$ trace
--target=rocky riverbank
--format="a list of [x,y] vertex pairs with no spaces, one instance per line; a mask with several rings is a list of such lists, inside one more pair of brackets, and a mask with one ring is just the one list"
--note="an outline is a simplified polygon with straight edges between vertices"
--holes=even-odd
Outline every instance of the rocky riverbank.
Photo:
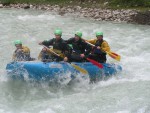
[[38,5],[20,4],[0,4],[0,8],[14,8],[21,9],[19,8],[28,9],[36,9],[50,11],[58,12],[58,14],[64,16],[62,15],[69,14],[73,14],[79,17],[84,17],[93,19],[97,21],[108,21],[123,22],[134,23],[141,24],[150,25],[150,11],[143,12],[137,11],[139,10],[124,9],[120,9],[114,10],[110,9],[92,8],[83,8],[79,6],[65,6],[51,5]]

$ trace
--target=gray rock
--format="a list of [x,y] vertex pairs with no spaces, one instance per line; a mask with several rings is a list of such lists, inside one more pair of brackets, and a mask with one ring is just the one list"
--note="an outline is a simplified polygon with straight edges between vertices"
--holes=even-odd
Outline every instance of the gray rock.
[[[147,11],[143,12],[139,12],[136,14],[131,16],[131,22],[138,23],[138,24],[142,24],[146,25],[144,24],[150,25],[150,11]],[[130,21],[129,20],[129,22],[130,22]]]
[[0,4],[0,8],[3,8],[3,4]]
[[26,5],[25,4],[24,9],[29,9],[30,7],[30,5]]
[[[92,8],[83,8],[79,6],[67,6],[61,7],[58,5],[43,5],[21,4],[0,4],[0,8],[22,8],[27,9],[31,8],[34,9],[38,9],[52,11],[58,12],[58,14],[62,15],[62,16],[67,13],[70,14],[72,14],[71,13],[77,17],[84,17],[91,18],[97,21],[104,21],[102,20],[109,21],[113,21],[120,22],[124,21],[129,22],[141,24],[146,24],[150,25],[150,11],[144,12],[139,12],[136,10],[132,10],[126,9],[128,10],[123,9],[115,10],[110,9]],[[93,1],[94,0],[89,0],[89,2],[93,3]],[[107,5],[108,3],[106,2],[103,4]],[[95,4],[96,2],[96,0],[94,2]]]
[[81,9],[81,7],[79,6],[77,6],[75,7],[74,8],[75,11],[80,11]]

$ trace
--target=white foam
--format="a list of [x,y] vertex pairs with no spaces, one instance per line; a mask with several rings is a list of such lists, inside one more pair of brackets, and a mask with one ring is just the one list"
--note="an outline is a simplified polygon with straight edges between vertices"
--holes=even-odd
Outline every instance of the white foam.
[[18,19],[24,21],[32,20],[37,21],[47,21],[55,19],[55,15],[50,15],[52,16],[48,15],[34,15],[36,16],[32,15],[25,15],[23,16],[18,16]]
[[122,110],[124,111],[118,111],[114,113],[130,113],[130,111],[126,110]]
[[149,106],[145,106],[140,108],[137,110],[137,113],[150,113],[150,111],[147,111],[148,107]]
[[57,113],[52,110],[53,109],[48,108],[48,109],[40,111],[39,113]]
[[[42,47],[37,45],[36,40],[41,41],[45,39],[50,39],[54,37],[53,32],[58,27],[62,28],[63,32],[63,38],[67,39],[73,36],[76,30],[81,30],[83,33],[83,37],[89,37],[86,39],[95,38],[95,31],[104,31],[104,39],[107,40],[111,47],[111,50],[121,55],[121,60],[119,64],[123,67],[123,71],[115,76],[111,77],[105,81],[101,81],[96,84],[89,84],[89,79],[82,79],[81,75],[77,75],[79,82],[71,87],[55,88],[59,90],[52,89],[48,84],[42,84],[41,89],[39,85],[35,86],[29,87],[25,85],[21,82],[19,84],[15,83],[12,85],[2,83],[1,88],[1,97],[6,99],[5,105],[9,106],[9,110],[13,112],[13,107],[17,105],[19,106],[18,112],[23,113],[37,112],[33,107],[32,105],[35,105],[37,109],[41,109],[38,112],[43,113],[54,113],[58,111],[63,112],[73,110],[72,112],[89,112],[100,111],[101,107],[103,111],[107,110],[108,113],[110,113],[115,109],[116,113],[128,113],[132,112],[131,109],[138,113],[150,112],[148,103],[149,101],[149,92],[148,87],[146,87],[150,80],[150,43],[150,26],[143,26],[127,24],[121,24],[105,22],[96,22],[78,18],[74,19],[68,16],[65,17],[46,13],[45,14],[38,12],[38,15],[33,14],[25,10],[19,12],[13,10],[6,11],[7,15],[0,16],[0,18],[7,26],[0,24],[1,38],[0,36],[1,43],[1,47],[0,51],[1,55],[1,66],[4,67],[10,61],[11,55],[11,51],[14,46],[13,46],[12,42],[18,38],[24,41],[25,45],[31,47],[31,53],[34,51],[37,56],[40,51]],[[137,89],[133,89],[131,98],[130,95],[130,91],[122,94],[121,92],[117,90],[113,93],[112,89],[117,86],[120,89],[128,89],[124,86],[128,86],[129,83],[137,83],[141,94],[136,94]],[[5,68],[0,69],[0,82],[9,81],[5,77]],[[66,75],[66,81],[62,82],[62,86],[66,86],[70,80],[70,74]],[[131,105],[129,108],[121,109],[120,106],[116,106],[115,103],[111,104],[111,100],[117,103],[122,106],[127,105],[125,106]],[[134,108],[131,104],[136,102],[134,101],[142,103],[138,108]],[[112,62],[117,63],[115,60],[108,56],[108,62]],[[6,111],[4,107],[0,112],[9,113],[9,111]],[[140,81],[147,83],[140,87]],[[126,103],[123,103],[124,96],[129,98],[124,99],[127,99]],[[101,91],[107,92],[107,90],[112,92],[108,93],[104,93]],[[4,98],[7,93],[10,97]],[[14,98],[16,93],[21,95],[17,95],[18,97]],[[137,97],[138,98],[143,98],[140,100],[136,101]],[[28,82],[28,78],[26,75],[26,79]],[[4,104],[3,100],[0,104]],[[4,85],[5,91],[4,89],[2,85]],[[114,95],[108,95],[112,93]],[[75,102],[72,105],[71,102]],[[18,98],[21,97],[26,97],[24,98]],[[26,100],[28,102],[23,102]]]
[[5,70],[0,69],[0,81],[4,82],[8,80],[7,74]]

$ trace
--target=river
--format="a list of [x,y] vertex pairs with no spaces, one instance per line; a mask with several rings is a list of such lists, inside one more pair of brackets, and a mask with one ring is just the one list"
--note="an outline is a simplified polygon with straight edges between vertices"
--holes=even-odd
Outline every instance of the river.
[[[50,12],[35,10],[11,9],[0,9],[0,69],[0,113],[150,113],[150,26],[140,25],[136,25],[124,23],[107,22],[95,21],[89,19],[81,18],[77,17],[73,15],[69,15],[61,16],[54,12]],[[118,62],[108,56],[108,62],[113,63],[119,64],[123,67],[123,71],[114,76],[111,77],[107,80],[103,80],[95,84],[89,84],[87,80],[83,80],[82,82],[69,86],[65,83],[60,86],[51,86],[47,83],[35,83],[19,81],[13,81],[8,79],[5,68],[7,64],[11,61],[12,54],[15,49],[13,42],[14,40],[18,39],[22,40],[23,44],[27,45],[31,50],[31,56],[37,58],[38,54],[42,48],[38,43],[39,42],[44,40],[49,39],[54,37],[53,33],[56,28],[61,28],[63,31],[63,38],[66,39],[71,38],[74,34],[76,30],[81,30],[83,33],[83,37],[89,39],[95,37],[95,31],[104,31],[104,39],[108,42],[111,47],[111,50],[121,55],[121,60],[122,61]]]

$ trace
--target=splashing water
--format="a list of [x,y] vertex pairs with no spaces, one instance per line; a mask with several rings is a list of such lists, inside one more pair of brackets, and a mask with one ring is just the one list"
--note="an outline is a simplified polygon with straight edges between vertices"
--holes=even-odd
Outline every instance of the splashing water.
[[[60,16],[55,13],[46,12],[34,10],[0,9],[0,37],[1,42],[0,47],[0,56],[1,54],[0,63],[0,95],[1,99],[0,104],[0,113],[150,113],[150,58],[149,60],[150,54],[150,26],[139,25],[135,25],[123,23],[107,22],[97,22],[83,18],[78,18],[75,16],[70,15]],[[105,81],[101,81],[95,84],[89,84],[87,80],[82,80],[72,85],[65,85],[69,82],[67,80],[59,86],[52,86],[47,83],[32,83],[28,82],[18,81],[9,80],[6,75],[5,68],[7,63],[11,61],[11,57],[14,50],[15,49],[13,43],[14,40],[18,39],[22,40],[24,44],[28,46],[31,50],[31,56],[36,58],[38,55],[42,47],[38,45],[38,42],[55,37],[54,36],[53,31],[57,28],[62,28],[63,32],[63,38],[66,39],[73,37],[76,30],[81,30],[83,33],[83,37],[89,39],[95,37],[95,31],[104,31],[104,39],[107,40],[111,47],[111,50],[121,55],[122,59],[119,63],[123,67],[123,71],[116,76],[114,76]],[[108,62],[114,63],[118,63],[113,59],[108,56]],[[80,80],[80,75],[78,75],[78,76]]]

